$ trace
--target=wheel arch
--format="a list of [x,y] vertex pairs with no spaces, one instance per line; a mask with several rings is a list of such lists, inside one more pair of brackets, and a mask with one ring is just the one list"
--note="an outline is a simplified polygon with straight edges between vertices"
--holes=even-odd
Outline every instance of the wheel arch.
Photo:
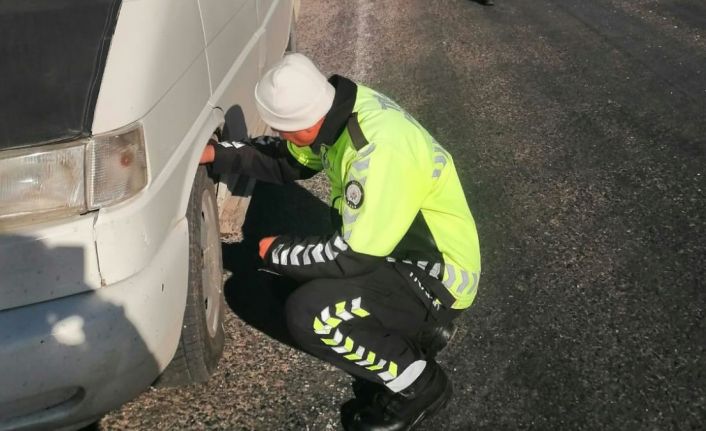
[[178,214],[180,219],[186,216],[187,207],[192,186],[194,183],[199,165],[200,158],[206,145],[214,135],[221,136],[225,126],[225,116],[223,111],[219,106],[211,109],[209,117],[195,135],[190,139],[189,148],[186,158],[189,160],[184,177],[184,181],[178,207]]

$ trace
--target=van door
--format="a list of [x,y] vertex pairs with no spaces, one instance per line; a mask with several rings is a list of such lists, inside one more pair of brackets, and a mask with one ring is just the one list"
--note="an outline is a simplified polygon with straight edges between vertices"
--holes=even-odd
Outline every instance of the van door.
[[255,128],[258,121],[258,117],[254,102],[254,86],[259,78],[261,63],[258,42],[260,35],[257,10],[257,0],[199,0],[202,18],[211,85],[211,104],[226,111],[235,105],[240,105],[249,130]]
[[292,0],[260,0],[258,3],[258,16],[264,31],[263,37],[261,39],[261,73],[267,70],[276,62],[281,58],[287,46],[290,32],[290,27],[293,23],[293,15]]

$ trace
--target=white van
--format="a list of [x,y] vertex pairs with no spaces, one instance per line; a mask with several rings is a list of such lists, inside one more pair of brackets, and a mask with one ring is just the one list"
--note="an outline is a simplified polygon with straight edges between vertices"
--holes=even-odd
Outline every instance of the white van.
[[17,0],[0,2],[0,430],[77,428],[138,395],[157,380],[168,384],[206,381],[222,353],[224,310],[219,222],[214,183],[198,163],[203,147],[213,135],[259,134],[265,129],[255,110],[253,89],[260,75],[283,55],[290,40],[296,0]]

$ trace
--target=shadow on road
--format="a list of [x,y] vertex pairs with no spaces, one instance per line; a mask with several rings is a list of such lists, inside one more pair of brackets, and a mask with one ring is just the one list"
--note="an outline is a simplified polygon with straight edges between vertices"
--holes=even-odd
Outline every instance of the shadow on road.
[[323,235],[332,231],[328,206],[299,185],[293,184],[282,186],[258,183],[255,188],[243,226],[243,241],[233,244],[223,244],[223,267],[234,274],[225,282],[224,295],[229,306],[243,321],[273,338],[296,348],[286,328],[284,313],[284,305],[287,298],[297,286],[296,282],[290,279],[258,270],[262,265],[258,253],[258,242],[263,237],[283,234],[306,235]]

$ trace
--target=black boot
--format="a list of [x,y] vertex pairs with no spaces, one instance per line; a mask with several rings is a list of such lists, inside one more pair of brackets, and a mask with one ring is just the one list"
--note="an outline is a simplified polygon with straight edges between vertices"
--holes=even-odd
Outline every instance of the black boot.
[[384,385],[373,382],[353,376],[352,389],[355,397],[347,401],[342,405],[340,411],[343,424],[350,422],[355,414],[362,409],[372,405],[375,399],[380,399],[386,394],[390,392]]
[[434,359],[438,353],[450,343],[457,331],[457,327],[451,322],[445,325],[434,326],[426,329],[420,332],[417,338],[420,346],[428,359]]
[[[457,332],[457,327],[451,322],[444,325],[432,326],[421,331],[417,336],[417,340],[426,358],[433,360],[437,354],[449,344]],[[377,393],[387,391],[386,387],[382,384],[374,382],[354,376],[352,376],[353,380],[351,386],[356,399],[365,403],[369,403]]]
[[452,396],[452,387],[451,383],[440,366],[433,361],[428,361],[424,371],[411,386],[399,393],[394,393],[387,391],[376,393],[371,403],[367,405],[346,403],[342,409],[342,420],[345,431],[388,431],[409,430],[424,419],[433,415],[443,408]]
[[354,376],[354,380],[352,383],[352,389],[356,399],[368,404],[373,400],[376,394],[387,391],[387,388],[382,384],[375,383],[368,380],[358,378]]
[[[444,349],[451,341],[455,335],[458,328],[451,322],[444,325],[432,326],[421,331],[417,336],[417,340],[427,360],[432,360],[436,357],[437,353]],[[352,389],[356,399],[349,400],[348,403],[358,406],[369,405],[377,393],[388,391],[383,384],[381,384],[353,376]]]

